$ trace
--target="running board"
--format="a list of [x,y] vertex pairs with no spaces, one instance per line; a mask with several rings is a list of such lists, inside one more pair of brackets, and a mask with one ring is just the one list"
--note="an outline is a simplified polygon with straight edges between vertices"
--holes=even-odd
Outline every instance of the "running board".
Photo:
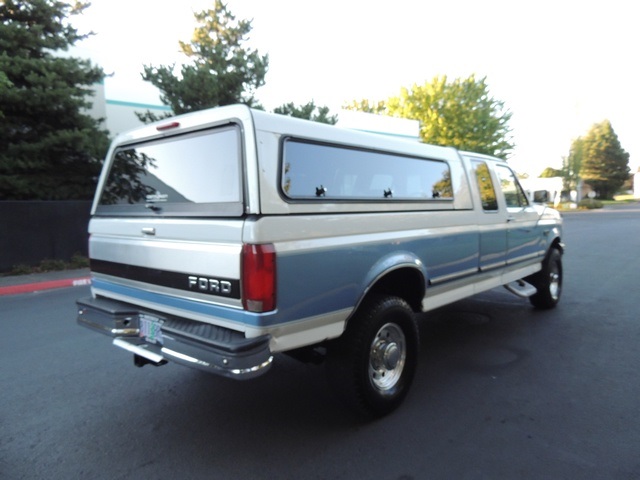
[[529,283],[523,280],[518,280],[504,285],[504,287],[512,293],[520,297],[524,298],[528,298],[537,293],[537,289]]

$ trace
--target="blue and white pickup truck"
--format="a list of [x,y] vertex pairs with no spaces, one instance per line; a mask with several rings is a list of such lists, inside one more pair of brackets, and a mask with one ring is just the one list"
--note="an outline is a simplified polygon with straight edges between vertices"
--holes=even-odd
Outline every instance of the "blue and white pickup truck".
[[419,343],[416,315],[502,285],[528,299],[537,308],[554,308],[560,297],[562,282],[562,221],[558,211],[529,202],[508,164],[492,157],[330,126],[254,110],[237,105],[178,116],[119,135],[110,148],[97,189],[89,226],[92,297],[78,300],[78,323],[111,336],[114,345],[133,353],[136,366],[174,362],[242,380],[268,372],[277,352],[324,360],[337,392],[361,413],[381,417],[395,409],[406,396],[416,369]]

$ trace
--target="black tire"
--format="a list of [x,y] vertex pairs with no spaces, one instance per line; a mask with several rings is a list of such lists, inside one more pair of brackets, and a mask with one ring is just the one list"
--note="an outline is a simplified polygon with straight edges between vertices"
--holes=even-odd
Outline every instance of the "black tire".
[[563,273],[562,262],[562,253],[554,247],[549,253],[543,263],[542,270],[528,279],[531,284],[537,289],[537,293],[530,297],[530,301],[533,306],[540,309],[550,309],[556,307],[560,299],[562,288]]
[[409,390],[416,370],[419,346],[418,329],[413,312],[405,300],[392,296],[375,296],[366,300],[350,320],[343,335],[329,344],[327,350],[327,371],[330,382],[343,401],[357,413],[367,418],[381,417],[395,410],[403,401]]

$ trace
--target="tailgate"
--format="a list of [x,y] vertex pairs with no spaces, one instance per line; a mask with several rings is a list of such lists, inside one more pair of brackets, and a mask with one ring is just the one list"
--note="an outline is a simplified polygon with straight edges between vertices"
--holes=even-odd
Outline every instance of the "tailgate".
[[89,249],[92,273],[94,277],[94,294],[123,300],[165,312],[180,308],[187,317],[196,318],[200,310],[196,304],[218,305],[241,308],[240,277],[243,221],[239,219],[210,220],[204,219],[156,219],[92,218],[89,228],[90,234]]

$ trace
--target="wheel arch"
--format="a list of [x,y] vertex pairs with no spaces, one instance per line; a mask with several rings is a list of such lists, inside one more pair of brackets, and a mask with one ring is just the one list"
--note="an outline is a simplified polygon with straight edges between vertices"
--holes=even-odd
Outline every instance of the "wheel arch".
[[552,241],[547,251],[546,256],[547,257],[549,256],[551,251],[554,249],[559,250],[560,254],[564,254],[565,250],[565,245],[561,240],[560,236],[556,236]]
[[562,241],[562,228],[560,225],[556,225],[550,230],[545,230],[545,235],[548,235],[548,248],[546,254],[547,258],[550,253],[552,249],[557,249],[560,253],[564,255],[565,245]]
[[423,298],[425,294],[427,273],[424,264],[414,255],[408,252],[401,252],[381,258],[370,270],[363,283],[361,291],[363,292],[356,305],[355,311],[368,296],[375,295],[387,295],[400,297],[406,301],[414,311],[420,311]]

